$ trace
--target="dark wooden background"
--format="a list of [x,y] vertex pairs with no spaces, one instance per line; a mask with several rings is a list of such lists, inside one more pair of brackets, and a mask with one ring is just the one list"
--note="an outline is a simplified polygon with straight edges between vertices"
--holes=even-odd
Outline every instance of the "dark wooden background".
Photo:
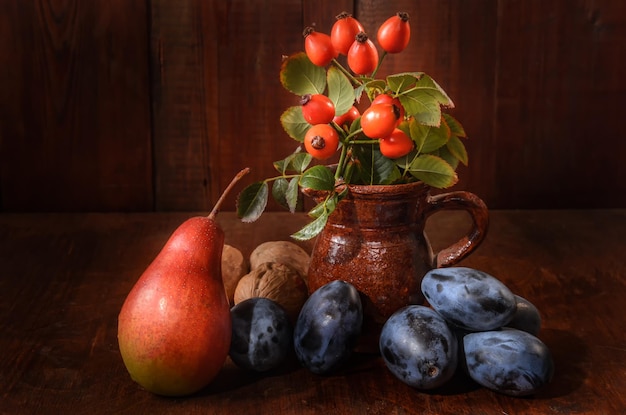
[[[0,0],[0,211],[126,211],[207,210],[237,170],[249,165],[252,169],[248,182],[273,175],[272,162],[289,154],[297,144],[282,132],[278,117],[295,99],[282,89],[277,78],[282,56],[303,49],[301,29],[314,21],[321,31],[329,31],[335,15],[344,10],[352,12],[372,34],[384,19],[401,9],[411,14],[412,40],[407,51],[388,60],[382,73],[410,70],[424,70],[438,81],[458,105],[453,114],[462,121],[469,135],[470,167],[460,169],[461,181],[453,188],[474,191],[492,208],[626,207],[626,141],[623,127],[626,91],[626,3],[622,0],[443,0],[361,1],[139,0]],[[234,199],[224,208],[233,209]]]

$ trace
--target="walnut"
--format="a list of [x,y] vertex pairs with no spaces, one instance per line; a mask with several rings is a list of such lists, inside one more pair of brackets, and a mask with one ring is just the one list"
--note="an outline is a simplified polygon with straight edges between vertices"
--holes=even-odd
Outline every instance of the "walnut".
[[300,274],[292,267],[283,263],[265,262],[255,268],[249,273],[242,277],[236,288],[234,296],[234,303],[237,304],[249,298],[260,297],[264,297],[272,300],[283,307],[289,316],[290,320],[295,323],[301,308],[308,297],[308,293],[306,285]]
[[302,278],[306,281],[310,260],[309,254],[301,247],[290,241],[269,241],[261,244],[254,249],[249,258],[251,270],[257,268],[260,264],[268,262],[282,263],[290,266],[299,272]]
[[248,271],[248,267],[244,257],[240,250],[226,243],[223,248],[221,265],[222,269],[222,278],[226,294],[227,297],[231,306],[234,305],[234,292],[240,280]]

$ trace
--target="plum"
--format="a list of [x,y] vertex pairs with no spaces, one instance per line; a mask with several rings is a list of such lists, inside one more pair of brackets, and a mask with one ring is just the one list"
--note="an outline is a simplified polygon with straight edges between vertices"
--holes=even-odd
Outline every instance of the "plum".
[[507,327],[514,328],[525,331],[536,336],[539,332],[541,327],[541,318],[538,309],[528,300],[518,295],[515,295],[516,303],[516,311],[511,321],[507,323]]
[[336,280],[322,286],[312,293],[302,307],[294,328],[294,348],[299,362],[313,373],[320,374],[326,374],[336,369],[349,358],[361,332],[363,316],[361,300],[358,292],[354,286],[344,281]]
[[234,363],[241,368],[258,372],[263,372],[278,367],[289,355],[292,349],[293,330],[287,313],[282,307],[272,300],[262,297],[254,297],[243,301],[231,308],[232,326],[232,337],[229,354]]
[[532,394],[549,382],[552,377],[554,369],[553,361],[548,347],[540,340],[532,334],[516,329],[504,329],[497,331],[487,331],[467,334],[464,338],[465,365],[471,378],[486,388],[511,396],[524,396]]
[[382,329],[379,341],[380,352],[387,367],[398,379],[411,386],[420,389],[431,389],[441,386],[453,376],[458,363],[457,340],[443,318],[435,311],[428,307],[417,305],[411,305],[400,309],[387,320]]
[[470,268],[462,267],[452,267],[448,268],[434,269],[426,273],[421,284],[422,291],[431,306],[448,321],[462,328],[473,331],[484,331],[499,328],[510,322],[516,311],[516,300],[513,293],[500,281],[494,277],[484,272]]

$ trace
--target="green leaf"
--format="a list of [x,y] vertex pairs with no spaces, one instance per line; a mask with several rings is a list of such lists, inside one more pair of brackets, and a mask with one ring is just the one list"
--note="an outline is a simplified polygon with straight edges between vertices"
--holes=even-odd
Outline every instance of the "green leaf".
[[405,72],[407,73],[402,73],[391,75],[387,77],[387,82],[390,88],[394,93],[398,94],[406,91],[413,86],[414,86],[419,79],[423,74],[422,72]]
[[326,72],[324,68],[314,65],[308,58],[304,52],[299,52],[290,56],[283,61],[280,73],[280,81],[284,88],[297,95],[301,95],[323,93],[326,87]]
[[454,170],[446,161],[439,157],[427,154],[424,154],[414,158],[408,167],[408,172],[418,179],[431,186],[438,188],[446,188],[455,184],[459,180]]
[[297,177],[290,180],[286,190],[286,200],[288,208],[291,213],[294,213],[296,209],[298,201],[299,190],[298,183],[298,179]]
[[338,202],[339,196],[333,192],[323,201],[319,203],[308,212],[308,215],[313,218],[317,218],[323,214],[328,213],[328,214],[332,213],[335,209]]
[[272,196],[274,200],[282,206],[288,209],[289,207],[287,203],[286,196],[288,184],[288,180],[284,178],[278,178],[273,182],[272,187]]
[[325,190],[332,191],[335,185],[335,181],[333,173],[327,166],[322,165],[318,165],[312,167],[303,173],[299,181],[300,186],[304,188],[309,188],[315,190]]
[[299,152],[295,153],[293,158],[290,162],[288,166],[289,170],[291,170],[300,173],[304,172],[314,158],[309,153],[305,152]]
[[328,95],[335,107],[335,115],[338,116],[342,115],[349,111],[355,101],[354,90],[350,81],[343,72],[334,66],[329,68],[327,76],[328,90]]
[[378,146],[372,145],[370,146],[359,146],[352,148],[360,162],[359,167],[360,178],[363,184],[388,184],[400,177],[395,162],[381,154]]
[[416,144],[416,147],[420,153],[429,153],[434,151],[445,145],[448,141],[450,136],[449,130],[446,124],[442,123],[437,127],[420,124],[413,119],[409,124],[410,135]]
[[312,161],[312,157],[309,153],[301,151],[301,147],[298,147],[295,152],[291,154],[284,159],[273,163],[276,170],[284,176],[287,172],[292,172],[301,173],[305,170]]
[[437,127],[430,127],[429,133],[426,138],[422,151],[426,153],[432,152],[441,147],[445,145],[448,141],[450,137],[450,131],[448,126],[443,122]]
[[456,136],[452,135],[449,140],[445,148],[459,161],[467,166],[468,164],[468,154],[465,147],[464,143]]
[[308,216],[312,218],[317,218],[321,215],[326,211],[326,206],[325,208],[326,201],[324,200],[316,205],[308,212]]
[[423,147],[430,127],[419,123],[415,119],[411,118],[408,124],[409,135],[416,145],[415,147],[418,152],[422,152]]
[[349,130],[349,134],[352,134],[361,129],[361,116],[360,116],[355,120],[354,120],[350,126]]
[[268,184],[264,181],[260,181],[252,184],[248,186],[239,194],[237,202],[237,216],[244,222],[254,222],[261,216],[267,204],[269,193]]
[[424,73],[415,85],[415,89],[426,92],[427,93],[437,100],[438,103],[446,107],[452,108],[454,107],[454,103],[442,88],[429,76]]
[[416,120],[425,125],[432,126],[439,126],[441,121],[441,107],[439,102],[425,90],[417,89],[412,89],[411,91],[398,97],[408,116],[413,116]]
[[302,114],[302,110],[301,106],[293,106],[288,108],[283,113],[280,118],[281,125],[285,131],[290,137],[299,142],[303,142],[307,131],[311,126],[304,118]]
[[355,89],[355,101],[360,103],[360,99],[364,91],[366,91],[370,100],[377,94],[385,92],[386,88],[386,83],[381,79],[373,79],[365,82]]
[[326,210],[321,214],[313,221],[301,229],[297,232],[291,235],[292,238],[303,241],[308,240],[318,235],[323,229],[327,222],[330,213]]
[[451,131],[452,135],[455,135],[459,137],[466,138],[467,136],[464,129],[458,120],[457,120],[450,115],[451,114],[444,113],[443,116],[444,120],[448,125]]
[[437,155],[443,159],[455,170],[457,169],[460,160],[453,155],[451,153],[445,145],[444,147],[442,147],[437,151]]

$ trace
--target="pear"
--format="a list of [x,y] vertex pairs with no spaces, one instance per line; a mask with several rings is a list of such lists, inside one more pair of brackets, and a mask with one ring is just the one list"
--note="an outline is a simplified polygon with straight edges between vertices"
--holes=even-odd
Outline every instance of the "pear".
[[218,374],[228,355],[232,332],[230,308],[221,277],[221,259],[224,243],[224,232],[215,220],[220,205],[230,190],[250,169],[243,169],[233,180],[226,189],[209,215],[190,218],[180,225],[172,234],[160,252],[143,273],[129,293],[120,311],[118,321],[118,342],[123,361],[132,379],[148,391],[162,396],[181,396],[193,394],[208,385]]

